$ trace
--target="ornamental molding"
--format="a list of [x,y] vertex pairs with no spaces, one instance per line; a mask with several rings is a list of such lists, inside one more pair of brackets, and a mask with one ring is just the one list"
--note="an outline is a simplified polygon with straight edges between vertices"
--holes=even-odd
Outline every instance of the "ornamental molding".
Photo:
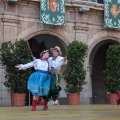
[[17,24],[21,21],[19,20],[6,18],[1,18],[2,22],[12,23],[16,23]]
[[75,26],[74,29],[77,30],[88,31],[89,27],[87,27]]

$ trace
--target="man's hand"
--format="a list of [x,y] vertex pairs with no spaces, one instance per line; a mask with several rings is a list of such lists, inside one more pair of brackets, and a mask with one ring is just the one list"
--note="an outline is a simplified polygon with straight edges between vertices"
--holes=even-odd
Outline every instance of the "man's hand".
[[67,59],[67,57],[64,57],[64,61],[68,60]]

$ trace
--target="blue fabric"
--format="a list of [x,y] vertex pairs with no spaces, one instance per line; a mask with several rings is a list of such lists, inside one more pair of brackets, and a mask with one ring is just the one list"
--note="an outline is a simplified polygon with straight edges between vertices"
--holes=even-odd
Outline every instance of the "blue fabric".
[[44,71],[39,70],[35,72],[31,74],[31,75],[28,80],[28,90],[32,92],[32,94],[34,94],[38,96],[47,96],[49,92],[50,88],[50,77],[51,77],[48,73]]
[[35,59],[33,62],[33,64],[37,64],[37,60]]

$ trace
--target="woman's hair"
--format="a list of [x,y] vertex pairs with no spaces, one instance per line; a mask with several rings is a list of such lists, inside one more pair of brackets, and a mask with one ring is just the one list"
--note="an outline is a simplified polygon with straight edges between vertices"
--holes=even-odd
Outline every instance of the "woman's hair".
[[40,58],[42,58],[45,53],[50,52],[47,50],[43,50],[40,54]]

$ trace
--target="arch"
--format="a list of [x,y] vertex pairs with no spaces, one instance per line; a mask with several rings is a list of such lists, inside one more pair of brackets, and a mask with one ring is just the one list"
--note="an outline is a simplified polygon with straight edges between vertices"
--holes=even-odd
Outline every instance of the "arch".
[[87,41],[89,41],[88,44],[88,50],[87,57],[88,59],[87,58],[88,65],[89,67],[89,61],[91,53],[94,47],[99,43],[106,40],[112,40],[118,42],[120,42],[120,33],[115,31],[104,31],[100,32],[96,34],[94,34],[90,40]]
[[[70,41],[67,40],[72,40],[72,38],[70,34],[69,34],[64,30],[59,27],[54,26],[53,29],[49,27],[50,28],[46,29],[45,26],[43,26],[40,24],[41,25],[37,24],[33,26],[28,28],[23,31],[18,35],[17,39],[23,38],[28,41],[32,38],[36,36],[40,36],[44,35],[47,36],[45,35],[52,36],[53,36],[59,39],[55,40],[57,39],[54,40],[60,42],[64,49],[65,48],[66,48]],[[64,97],[66,95],[64,91],[64,90],[61,91]],[[65,68],[66,67],[62,67],[63,70],[60,72],[64,72],[63,71]],[[62,80],[61,84],[65,84],[64,80],[63,82]],[[47,25],[46,27],[48,27]]]
[[92,96],[92,88],[91,77],[91,73],[92,65],[91,67],[92,61],[91,63],[92,56],[91,58],[92,54],[91,56],[93,50],[96,50],[93,48],[97,47],[98,48],[102,45],[107,41],[107,42],[112,41],[119,43],[120,43],[120,33],[117,31],[109,31],[103,30],[105,31],[98,32],[98,33],[93,35],[88,41],[88,52],[87,52],[86,65],[85,63],[87,71],[86,77],[88,82],[89,93],[90,97],[89,95],[90,99]]
[[63,46],[65,46],[65,44],[68,45],[71,40],[72,42],[72,37],[68,32],[63,29],[59,27],[50,27],[47,29],[46,30],[44,26],[40,24],[41,25],[35,24],[37,25],[34,25],[28,28],[23,31],[18,35],[17,39],[24,38],[27,40],[28,40],[33,37],[37,35],[43,34],[47,34],[55,36],[61,39],[61,41],[60,41]]

